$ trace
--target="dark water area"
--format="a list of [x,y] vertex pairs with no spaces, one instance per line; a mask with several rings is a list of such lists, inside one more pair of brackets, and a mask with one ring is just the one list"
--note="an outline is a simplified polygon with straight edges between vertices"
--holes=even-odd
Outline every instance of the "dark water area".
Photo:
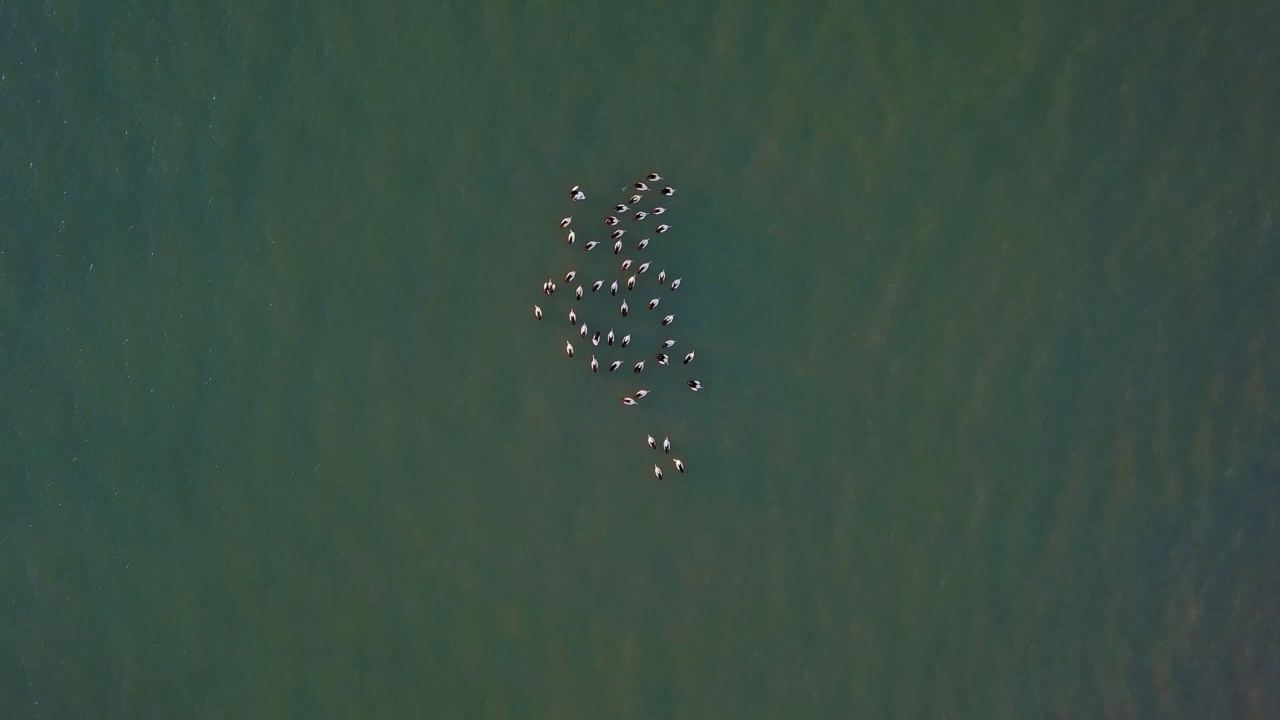
[[[1280,708],[1280,225],[1280,11],[1272,4],[1015,3],[948,9],[924,3],[345,3],[100,4],[0,2],[0,703],[6,717],[1277,717]],[[679,351],[695,349],[703,393],[659,389],[635,409],[616,401],[636,378],[593,374],[561,349],[574,331],[537,289],[581,260],[556,227],[576,183],[590,195],[574,225],[592,227],[625,186],[654,169],[676,187],[662,262],[686,284],[661,302],[678,314]],[[654,481],[645,433],[671,435],[690,471]]]

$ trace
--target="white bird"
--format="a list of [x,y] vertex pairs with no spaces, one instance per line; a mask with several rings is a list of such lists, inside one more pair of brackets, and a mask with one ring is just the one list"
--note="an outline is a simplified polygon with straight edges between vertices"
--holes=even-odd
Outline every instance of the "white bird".
[[615,255],[620,253],[622,248],[623,244],[621,240],[616,240],[613,247],[613,251]]
[[565,348],[566,354],[567,352],[568,357],[572,358],[574,352],[573,347],[570,342],[566,341]]
[[616,280],[611,283],[610,290],[611,294],[616,296],[618,289],[618,284]]
[[590,365],[592,373],[598,373],[599,364],[596,358],[593,353],[591,360]]
[[632,260],[626,258],[620,266],[620,270],[624,272],[628,270],[632,264]]
[[638,361],[633,368],[633,374],[639,374],[643,370],[644,366],[644,361]]
[[631,340],[631,335],[627,334],[621,339],[620,347],[624,348],[628,346]]
[[591,290],[593,293],[597,291],[601,288],[603,284],[603,280],[596,280],[592,285]]
[[633,275],[628,278],[627,283],[627,289],[632,290],[635,286],[637,275]]
[[679,459],[673,458],[673,462],[678,471],[683,474],[685,471],[685,466],[683,462]]
[[567,241],[569,245],[574,244],[576,237],[576,233],[572,230],[570,230],[567,237]]
[[645,192],[650,189],[645,183],[641,182],[637,182],[634,186],[637,191]]
[[572,270],[566,274],[564,282],[567,283],[571,283],[576,276],[576,271]]
[[650,262],[645,262],[640,265],[638,269],[638,273],[643,273],[647,271],[651,264]]
[[615,335],[613,330],[611,328],[607,335],[607,344],[611,347],[614,343]]
[[660,299],[658,298],[654,298],[649,301],[648,306],[650,310],[654,309],[658,306]]
[[663,444],[663,449],[666,454],[670,454],[672,445],[668,437],[664,437]]
[[534,314],[536,319],[541,320],[543,315],[542,309],[538,305],[534,304]]
[[619,204],[615,206],[615,212],[619,213],[623,213],[628,211],[631,209],[627,205],[623,204]]
[[626,230],[624,229],[619,229],[614,231],[610,236],[614,239],[619,239],[625,234]]
[[667,232],[671,226],[668,224],[663,224],[656,227],[656,232],[660,234]]
[[636,400],[630,397],[625,397],[621,399],[621,400],[624,405],[632,406],[637,404]]
[[637,246],[637,250],[644,250],[648,245],[650,241],[649,237],[640,241]]
[[587,324],[584,322],[580,327],[580,337],[585,338],[589,331]]
[[649,213],[642,211],[638,211],[633,215],[633,220],[638,221],[642,220],[647,217]]
[[670,288],[672,291],[677,290],[680,285],[682,278],[677,278],[672,281]]
[[548,295],[552,295],[555,291],[556,287],[555,283],[549,280],[544,286],[544,293]]
[[575,291],[575,297],[577,300],[581,300],[584,294],[584,289],[580,284]]
[[646,435],[647,443],[652,450],[657,448],[656,440],[650,435]]
[[610,372],[614,372],[623,364],[622,361],[615,361],[610,364],[609,369]]
[[663,207],[656,207],[651,210],[651,214],[656,215],[660,215],[665,213],[666,209]]
[[569,312],[568,317],[571,324],[576,326],[577,322],[577,317],[575,311],[571,309]]
[[657,182],[662,180],[662,178],[659,174],[652,172],[647,175],[647,181],[652,182]]
[[699,381],[695,380],[689,380],[687,384],[690,389],[696,392],[700,390],[703,386]]
[[620,307],[620,311],[623,318],[627,317],[628,313],[628,305],[624,299]]
[[658,273],[657,280],[658,284],[663,284],[665,280],[665,268]]
[[668,186],[661,189],[661,194],[665,196],[671,196],[675,194],[676,190],[672,187]]
[[693,360],[695,356],[695,352],[691,351],[685,356],[683,360],[683,364],[689,364]]
[[673,315],[669,315],[663,318],[662,323],[663,326],[669,325],[673,322],[675,318],[674,313]]
[[604,220],[604,224],[611,226],[617,225],[619,222],[618,218],[614,216],[606,216]]
[[643,196],[637,194],[630,197],[629,202],[634,205],[640,202]]
[[560,228],[565,228],[569,226],[572,221],[572,216],[569,216],[562,219],[559,224]]
[[599,331],[594,333],[592,340],[592,344],[595,346],[598,346],[601,335]]
[[582,201],[586,199],[585,193],[580,190],[580,187],[575,185],[570,192],[572,201],[577,202]]
[[656,353],[655,357],[659,364],[666,366],[669,360],[669,356],[664,353]]
[[593,249],[600,244],[596,241],[589,241],[584,247],[584,251],[589,251]]
[[653,469],[656,479],[661,480],[663,479],[663,473],[659,466],[655,464]]
[[634,394],[635,399],[641,399],[645,397],[650,391],[646,389],[639,389]]
[[667,339],[662,344],[662,348],[665,349],[672,347],[677,342],[673,339]]

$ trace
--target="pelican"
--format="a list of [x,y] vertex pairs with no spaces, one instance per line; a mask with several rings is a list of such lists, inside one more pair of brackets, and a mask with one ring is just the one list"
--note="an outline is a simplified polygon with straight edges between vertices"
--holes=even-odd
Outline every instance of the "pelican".
[[616,296],[618,289],[618,284],[615,279],[611,284],[610,291],[612,295]]
[[639,374],[643,370],[644,366],[644,361],[638,361],[633,368],[633,374]]
[[678,471],[683,474],[685,471],[685,466],[683,462],[679,459],[673,457],[673,462]]
[[586,323],[584,322],[580,327],[579,331],[580,337],[585,339],[589,331]]
[[608,346],[613,346],[615,337],[614,331],[610,329],[606,337]]
[[640,265],[638,269],[638,273],[643,273],[647,271],[651,264],[650,262],[645,262]]
[[577,300],[581,300],[584,294],[583,286],[579,285],[575,291],[575,297]]
[[544,293],[551,296],[554,292],[556,287],[553,281],[548,280],[544,285]]
[[569,321],[572,325],[577,326],[577,317],[575,311],[571,309],[568,315]]
[[680,285],[682,278],[677,278],[672,281],[670,288],[672,291],[677,290]]
[[620,307],[620,311],[623,318],[627,317],[628,313],[628,305],[624,299]]
[[674,195],[676,191],[673,187],[668,186],[661,189],[661,194],[665,196],[670,196]]
[[650,391],[646,389],[639,389],[634,394],[635,399],[641,399],[645,397]]
[[619,239],[625,234],[626,230],[624,229],[619,229],[614,231],[610,236],[614,239]]
[[658,273],[657,280],[658,284],[663,284],[665,280],[665,268]]
[[619,203],[615,206],[614,211],[617,213],[623,213],[628,211],[631,209],[627,205]]
[[647,443],[652,450],[657,448],[656,440],[650,435],[646,435]]
[[591,360],[590,365],[592,373],[598,373],[599,364],[596,358],[593,353]]
[[637,250],[644,250],[648,245],[650,241],[649,237],[640,241],[637,246]]
[[620,347],[625,348],[628,346],[631,340],[631,335],[627,334],[621,339]]
[[624,272],[628,270],[632,264],[632,260],[626,258],[620,266],[620,270]]
[[617,225],[619,222],[618,218],[614,216],[606,216],[604,220],[604,224],[611,226]]
[[695,380],[689,380],[687,384],[690,389],[696,392],[700,390],[703,386],[699,381]]
[[562,219],[558,225],[562,228],[570,227],[569,226],[572,221],[572,216],[570,216]]
[[598,291],[603,285],[603,280],[596,280],[592,285],[591,290],[593,293]]
[[664,452],[667,454],[670,454],[672,445],[668,437],[664,437],[663,444],[662,442]]
[[578,202],[582,201],[586,199],[585,193],[581,191],[579,186],[575,185],[570,191],[572,202]]
[[642,200],[642,196],[637,194],[630,197],[629,200],[630,204],[634,205],[638,203]]
[[665,213],[666,209],[663,207],[656,207],[651,210],[651,214],[656,215],[660,215]]
[[569,245],[574,244],[576,237],[576,233],[572,230],[570,230],[567,237],[567,241]]
[[665,366],[668,365],[669,356],[664,353],[658,353],[654,356],[658,363]]
[[643,192],[649,191],[650,188],[643,182],[637,182],[634,186],[636,190]]
[[636,275],[633,275],[628,278],[627,283],[627,289],[631,291],[634,287],[636,282]]
[[538,305],[534,304],[534,315],[537,320],[541,320],[543,315],[542,309]]
[[610,372],[614,372],[623,364],[622,361],[615,361],[610,364],[609,369]]
[[667,339],[662,344],[662,348],[665,349],[672,347],[677,342],[673,339]]
[[598,346],[600,341],[601,333],[598,331],[593,334],[592,343],[594,346]]
[[570,342],[566,341],[565,348],[566,353],[568,357],[572,358],[574,353],[573,347]]
[[576,276],[576,271],[572,270],[566,274],[564,282],[567,283],[571,283]]
[[659,466],[655,464],[653,468],[654,474],[657,480],[663,480],[663,473]]
[[636,400],[630,397],[625,397],[621,399],[621,400],[624,405],[632,406],[637,404]]
[[663,326],[669,325],[673,322],[675,318],[674,313],[673,315],[669,315],[663,318],[662,323]]
[[638,221],[642,220],[647,217],[649,213],[642,211],[638,211],[633,215],[633,220]]
[[619,254],[622,248],[623,244],[621,240],[616,240],[613,247],[613,251],[615,255]]
[[584,251],[589,251],[593,249],[600,244],[596,241],[589,241],[584,247]]
[[649,301],[648,305],[648,309],[652,310],[658,306],[660,299],[658,298],[654,298]]
[[663,224],[656,227],[656,232],[660,234],[667,232],[671,226],[668,224]]
[[652,172],[647,175],[646,180],[650,182],[658,182],[662,180],[662,178],[658,173]]
[[683,360],[683,364],[689,364],[693,360],[695,356],[695,352],[691,351],[685,356]]

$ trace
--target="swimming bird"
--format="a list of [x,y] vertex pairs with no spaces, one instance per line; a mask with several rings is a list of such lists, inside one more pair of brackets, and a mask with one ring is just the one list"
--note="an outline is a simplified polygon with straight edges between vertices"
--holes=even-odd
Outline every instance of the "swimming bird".
[[598,291],[603,285],[603,280],[596,280],[592,285],[591,290],[593,293]]
[[579,285],[575,291],[575,297],[577,300],[581,300],[584,294],[583,286]]
[[619,222],[618,218],[614,216],[606,216],[604,220],[604,224],[611,226],[617,225]]
[[564,282],[567,283],[571,283],[576,276],[576,271],[572,270],[566,274]]
[[571,309],[569,312],[568,317],[571,325],[577,326],[577,317],[575,311]]
[[556,288],[555,282],[548,280],[544,287],[544,293],[548,295],[552,295]]
[[685,471],[685,466],[683,462],[679,459],[673,457],[673,462],[678,471],[683,474]]
[[592,342],[594,346],[598,346],[601,335],[602,334],[598,331],[593,334]]
[[645,192],[650,189],[645,183],[641,182],[637,182],[634,186],[637,191]]
[[673,280],[670,286],[670,290],[674,291],[679,288],[682,278],[678,278]]
[[593,249],[600,244],[596,241],[589,241],[584,247],[584,251],[589,251]]
[[598,373],[599,364],[596,358],[593,353],[591,360],[590,365],[592,373]]
[[683,364],[689,364],[693,360],[695,356],[695,352],[691,351],[685,356],[683,360]]
[[631,335],[627,334],[621,339],[620,347],[625,348],[628,346],[631,340]]
[[668,224],[663,224],[656,227],[656,232],[660,234],[667,232],[671,226]]
[[687,384],[690,389],[696,392],[703,388],[702,384],[696,380],[689,380]]
[[629,202],[633,205],[637,204],[642,200],[642,196],[637,194],[630,197]]
[[627,317],[628,313],[628,305],[624,299],[620,307],[620,311],[623,318]]
[[537,320],[541,320],[543,315],[542,309],[538,305],[534,304],[534,315]]
[[664,437],[663,444],[663,449],[666,454],[670,454],[672,445],[668,437]]
[[665,280],[665,269],[662,269],[658,275],[657,280],[658,284],[663,284]]
[[565,228],[569,226],[572,221],[572,216],[569,216],[562,219],[559,224],[560,228]]
[[673,322],[675,318],[674,313],[673,315],[669,315],[663,318],[662,323],[663,326],[669,325]]
[[620,238],[625,234],[626,230],[624,229],[619,229],[614,231],[611,235],[612,239],[616,239]]
[[662,344],[662,348],[665,349],[672,347],[677,342],[673,339],[667,339]]
[[637,246],[637,250],[644,250],[648,245],[650,241],[649,237],[640,241]]
[[647,175],[647,181],[652,182],[657,182],[662,180],[661,176],[654,172],[652,172]]
[[634,365],[633,370],[633,374],[639,374],[643,370],[644,366],[644,361],[639,361]]
[[609,367],[609,371],[612,372],[616,371],[623,363],[619,360],[620,361],[615,361],[611,363]]
[[620,266],[620,270],[624,272],[628,270],[632,264],[632,260],[626,258]]
[[621,400],[624,405],[632,406],[637,404],[636,400],[630,397],[625,397],[621,399]]
[[612,295],[616,296],[618,289],[618,284],[615,279],[611,284],[610,291]]
[[637,275],[633,275],[628,278],[627,283],[627,289],[632,290],[635,286]]
[[656,207],[651,210],[651,214],[656,215],[660,215],[665,213],[666,209],[663,207]]
[[621,240],[616,240],[613,247],[613,251],[615,255],[620,253],[623,244]]
[[657,448],[656,440],[650,435],[646,435],[647,443],[652,450]]
[[585,338],[589,331],[587,324],[584,322],[580,327],[580,337]]
[[615,206],[614,210],[618,213],[623,213],[628,211],[631,209],[627,205],[619,203]]
[[661,194],[665,196],[670,196],[674,195],[676,191],[673,187],[668,186],[661,189]]
[[641,399],[645,397],[650,391],[646,389],[639,389],[634,394],[635,399]]
[[580,190],[580,187],[575,185],[570,191],[572,202],[578,202],[582,201],[586,199],[585,193]]
[[660,467],[655,464],[653,468],[654,474],[657,480],[663,480],[663,473]]
[[658,363],[665,366],[668,365],[669,356],[664,353],[656,353],[655,357]]
[[642,220],[649,215],[648,213],[643,211],[638,211],[633,215],[633,220],[638,221]]
[[648,306],[650,310],[654,309],[658,306],[659,302],[659,298],[654,298],[649,301]]
[[643,273],[647,271],[651,264],[650,262],[645,262],[640,265],[638,269],[638,273]]
[[567,352],[568,357],[572,358],[574,353],[573,347],[570,342],[566,341],[565,348],[566,354]]
[[612,346],[614,343],[615,335],[613,329],[610,329],[606,337],[608,346]]
[[574,244],[576,237],[576,233],[572,230],[570,230],[567,237],[567,243],[570,245]]

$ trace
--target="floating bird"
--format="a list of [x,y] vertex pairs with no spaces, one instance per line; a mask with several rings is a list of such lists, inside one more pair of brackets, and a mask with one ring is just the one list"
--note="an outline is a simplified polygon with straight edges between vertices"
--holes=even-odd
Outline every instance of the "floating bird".
[[628,305],[624,299],[620,307],[620,311],[623,318],[627,317],[628,313]]
[[642,200],[642,196],[637,194],[630,197],[629,202],[633,205],[637,204]]
[[565,348],[566,353],[568,357],[572,358],[574,353],[573,347],[570,342],[566,341]]
[[589,331],[587,324],[584,322],[580,327],[579,333],[581,338],[586,338]]
[[651,264],[650,262],[645,262],[640,265],[638,269],[638,273],[643,273],[647,271]]
[[656,440],[650,435],[646,435],[647,443],[652,450],[657,448]]
[[628,278],[627,283],[627,289],[632,290],[635,286],[637,275],[633,275]]
[[665,196],[671,196],[675,194],[676,190],[672,187],[668,186],[661,189],[661,194]]
[[627,334],[621,339],[620,347],[625,348],[628,346],[631,340],[631,335]]
[[575,291],[575,297],[577,300],[581,300],[584,294],[583,286],[579,285]]
[[544,285],[544,293],[548,295],[552,295],[554,293],[556,286],[554,282],[548,280]]
[[541,320],[543,315],[542,309],[538,305],[534,304],[534,314],[536,319]]
[[619,360],[620,361],[615,361],[611,363],[609,367],[609,371],[612,372],[616,371],[623,363]]
[[564,282],[567,283],[571,283],[576,276],[576,271],[571,270],[566,274]]
[[643,370],[644,366],[644,361],[639,361],[634,365],[633,370],[633,374],[639,374]]
[[582,201],[586,199],[585,193],[580,190],[580,187],[575,185],[570,191],[572,202],[578,202]]
[[650,189],[645,183],[641,182],[637,182],[634,186],[637,191],[645,192]]
[[616,240],[613,247],[613,251],[615,255],[619,254],[622,248],[623,244],[621,240]]
[[677,290],[680,285],[682,278],[677,278],[672,281],[670,288],[672,291]]
[[590,365],[592,373],[598,373],[599,364],[596,358],[593,353],[591,360]]
[[672,347],[677,342],[673,339],[667,339],[662,344],[662,348],[665,349]]
[[683,364],[689,364],[693,360],[695,356],[695,352],[691,351],[685,356],[683,360]]
[[665,326],[670,324],[674,321],[675,317],[674,315],[669,315],[664,317],[662,321],[662,325]]
[[603,285],[603,280],[596,280],[592,285],[591,290],[593,293],[598,291]]
[[696,392],[700,390],[703,386],[699,381],[695,380],[689,380],[687,384],[690,389]]
[[636,400],[630,397],[625,397],[621,399],[621,400],[624,405],[632,406],[637,404]]
[[628,270],[632,264],[632,260],[626,258],[620,266],[620,270],[624,272]]
[[645,397],[650,391],[646,389],[639,389],[634,394],[635,399],[641,399]]
[[572,325],[577,326],[577,317],[575,311],[571,309],[568,315],[569,321]]
[[610,291],[612,295],[616,296],[618,289],[618,284],[616,280],[611,283]]
[[627,205],[619,203],[621,204],[616,205],[614,209],[616,213],[623,213],[628,211],[631,209]]
[[608,346],[613,346],[615,337],[614,331],[610,329],[606,337]]
[[606,216],[604,220],[604,224],[611,226],[617,225],[619,222],[618,218],[614,216]]
[[643,211],[638,211],[633,215],[633,220],[638,221],[642,220],[649,215]]
[[661,176],[656,173],[652,172],[647,175],[647,181],[652,182],[657,182],[662,180]]
[[625,234],[626,230],[624,229],[619,229],[614,231],[611,235],[612,239],[616,239],[620,238]]
[[598,331],[593,334],[592,342],[594,346],[598,346],[600,341],[601,333]]
[[584,251],[589,251],[593,249],[600,244],[596,241],[589,241],[584,247]]
[[656,232],[660,234],[667,232],[671,226],[668,224],[663,224],[656,227]]
[[651,214],[656,215],[660,215],[665,213],[666,209],[663,207],[656,207],[651,210]]
[[637,250],[644,250],[648,245],[651,239],[645,238],[640,241],[637,246]]
[[567,243],[570,245],[574,244],[576,237],[576,233],[572,230],[570,230],[567,237]]
[[653,469],[656,479],[661,480],[663,479],[663,473],[660,467],[655,464]]
[[664,353],[656,353],[655,357],[658,363],[665,366],[668,365],[669,356]]
[[648,305],[648,309],[652,310],[658,306],[660,299],[658,298],[654,298],[649,301]]
[[572,216],[569,216],[562,219],[559,224],[560,228],[565,228],[569,226],[572,221]]
[[678,471],[683,474],[685,471],[685,466],[683,462],[679,459],[673,457],[673,462]]
[[665,269],[660,271],[657,277],[658,284],[663,284],[665,280]]
[[664,452],[667,454],[670,454],[672,445],[668,437],[664,437],[663,444],[662,442]]

